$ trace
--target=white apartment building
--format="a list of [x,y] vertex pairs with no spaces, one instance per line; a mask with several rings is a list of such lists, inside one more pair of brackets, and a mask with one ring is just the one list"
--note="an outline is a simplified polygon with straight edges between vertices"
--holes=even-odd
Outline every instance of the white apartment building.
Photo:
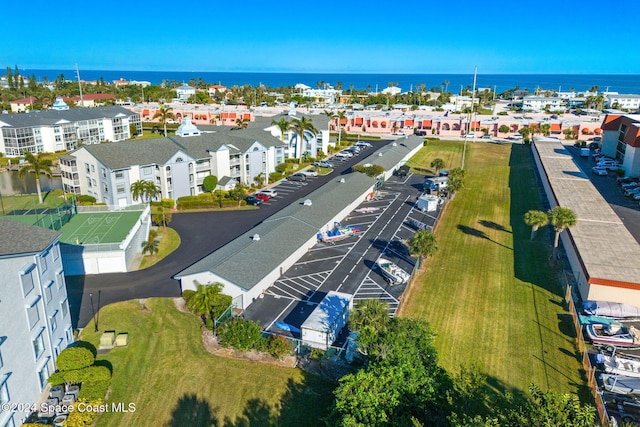
[[605,107],[628,111],[635,111],[640,109],[640,95],[634,94],[626,94],[608,93],[605,95],[605,99],[604,103]]
[[139,203],[131,198],[130,185],[138,180],[153,181],[161,190],[161,197],[175,199],[184,196],[202,194],[204,178],[212,174],[222,182],[227,177],[247,185],[253,183],[255,177],[261,174],[269,176],[285,158],[285,143],[262,129],[254,128],[232,130],[224,127],[216,127],[216,131],[186,136],[174,136],[121,143],[111,143],[83,146],[60,158],[63,186],[68,193],[91,195],[100,202],[121,207]]
[[11,157],[16,157],[27,151],[34,153],[64,151],[74,150],[79,144],[89,145],[94,144],[99,144],[106,141],[123,141],[131,138],[130,124],[134,126],[137,132],[142,132],[142,127],[139,114],[118,106],[93,108],[72,108],[68,110],[55,110],[33,111],[26,113],[0,115],[0,154]]
[[564,110],[566,101],[559,97],[526,96],[523,99],[523,105],[522,109],[525,111],[540,112],[547,110],[552,111]]
[[[21,404],[36,403],[47,386],[47,379],[56,369],[56,360],[59,353],[74,341],[59,243],[59,232],[0,218],[0,269],[3,279],[0,285],[0,404],[9,403]],[[20,425],[28,415],[26,411],[14,412],[0,411],[0,426]]]
[[185,102],[189,99],[190,96],[195,95],[196,91],[196,89],[195,88],[185,84],[182,85],[176,88],[177,99],[180,101]]

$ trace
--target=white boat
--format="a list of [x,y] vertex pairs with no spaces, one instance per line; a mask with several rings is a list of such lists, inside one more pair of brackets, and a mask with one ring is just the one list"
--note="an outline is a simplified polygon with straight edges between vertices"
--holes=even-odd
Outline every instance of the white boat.
[[640,319],[640,307],[633,306],[628,304],[605,301],[597,301],[589,300],[583,302],[583,312],[586,314],[613,318],[618,319]]
[[382,258],[379,258],[376,263],[376,264],[380,269],[383,275],[392,285],[397,284],[406,284],[411,276],[399,267],[390,261]]
[[325,243],[333,243],[344,239],[360,231],[360,228],[355,226],[343,226],[338,222],[334,222],[334,228],[330,230],[317,233],[317,239]]
[[631,377],[640,378],[640,360],[631,359],[619,356],[608,356],[601,354],[596,355],[596,364],[603,369],[606,373]]
[[605,373],[599,373],[599,379],[604,389],[610,392],[625,395],[633,395],[637,396],[640,395],[640,378],[638,378],[623,376],[613,375]]
[[619,323],[605,324],[601,324],[593,323],[585,326],[585,330],[589,339],[594,343],[599,344],[606,344],[618,347],[635,347],[640,346],[640,332],[632,326],[628,328]]

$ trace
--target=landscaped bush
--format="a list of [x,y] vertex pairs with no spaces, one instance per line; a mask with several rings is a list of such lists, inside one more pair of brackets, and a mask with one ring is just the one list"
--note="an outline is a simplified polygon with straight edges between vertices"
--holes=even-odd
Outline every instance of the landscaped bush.
[[186,304],[188,304],[190,299],[191,299],[196,292],[197,291],[191,290],[185,290],[182,292],[182,296],[185,301]]
[[77,202],[80,204],[93,204],[96,202],[96,198],[92,196],[86,195],[80,195],[78,196],[77,197]]
[[224,323],[218,328],[217,332],[219,339],[221,345],[225,347],[233,347],[242,351],[248,351],[254,349],[262,352],[266,347],[266,339],[261,336],[261,327],[257,323],[247,320],[239,318],[236,318]]
[[83,382],[79,394],[79,399],[84,399],[91,400],[104,398],[109,388],[110,384],[110,380],[96,381],[86,380],[88,381]]
[[70,347],[63,350],[59,355],[56,363],[59,371],[69,371],[81,369],[91,366],[95,361],[95,356],[89,349],[82,347]]
[[167,209],[171,209],[174,207],[174,203],[175,203],[173,199],[165,198],[164,198],[160,200],[162,201],[154,201],[150,203],[151,206],[155,206],[162,207]]
[[267,341],[267,350],[273,357],[278,358],[292,353],[292,346],[289,340],[282,336],[270,336]]
[[[104,405],[104,401],[101,399],[95,399],[91,400],[78,400],[74,405],[74,410],[69,415],[64,425],[67,427],[82,427],[91,426],[95,421],[97,417],[100,413],[97,407]],[[81,402],[85,408],[84,411],[79,411],[78,406]],[[95,411],[86,410],[89,407],[96,407]]]
[[269,175],[270,177],[270,182],[278,181],[279,180],[283,179],[285,175],[282,173],[278,172],[274,172]]

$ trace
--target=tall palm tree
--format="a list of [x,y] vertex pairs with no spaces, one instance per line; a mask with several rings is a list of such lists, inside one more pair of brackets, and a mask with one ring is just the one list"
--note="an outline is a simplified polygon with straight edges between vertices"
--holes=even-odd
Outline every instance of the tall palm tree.
[[435,158],[431,163],[430,166],[436,170],[436,174],[442,169],[445,167],[445,163],[443,159],[439,158]]
[[50,159],[45,158],[44,153],[39,153],[36,157],[32,152],[26,151],[22,154],[27,162],[19,169],[19,176],[22,180],[28,173],[33,172],[35,176],[38,198],[40,205],[43,201],[40,180],[40,174],[43,174],[50,178],[52,175],[51,166],[52,164]]
[[367,299],[359,301],[356,305],[355,310],[350,314],[348,322],[351,330],[357,332],[358,336],[358,351],[366,355],[368,352],[370,345],[378,334],[386,331],[390,322],[389,309],[388,305],[377,299]]
[[250,121],[249,119],[241,118],[237,118],[235,124],[236,122],[236,127],[240,129],[246,129]]
[[298,158],[300,164],[302,157],[302,152],[304,140],[304,133],[307,131],[313,133],[314,135],[318,133],[318,131],[313,124],[311,120],[304,116],[299,119],[294,119],[290,124],[289,129],[295,132],[297,136],[296,149],[296,158]]
[[271,124],[277,126],[281,133],[281,141],[285,142],[285,132],[289,129],[290,125],[286,118],[282,117],[279,121],[273,120],[272,120]]
[[187,304],[188,308],[195,314],[200,315],[204,321],[207,316],[212,322],[215,321],[215,307],[218,302],[218,297],[221,293],[223,286],[222,284],[217,282],[212,284],[199,284],[196,292],[189,300]]
[[130,188],[131,194],[133,199],[143,201],[144,198],[149,202],[162,193],[161,192],[160,188],[151,181],[138,180],[131,184]]
[[524,220],[525,224],[532,227],[530,239],[533,240],[535,237],[536,233],[539,228],[544,226],[549,223],[549,216],[544,212],[537,210],[530,210],[524,214]]
[[562,231],[576,225],[577,219],[575,212],[568,208],[557,206],[548,212],[549,221],[554,228],[555,233],[553,254],[553,258],[555,261],[557,254],[557,249],[559,242],[559,237]]
[[164,130],[164,136],[167,137],[167,120],[176,118],[175,117],[172,111],[172,107],[169,107],[162,103],[160,103],[160,109],[154,114],[153,119],[160,118],[160,121],[163,126]]
[[159,247],[159,243],[158,241],[154,239],[155,240],[150,240],[143,242],[143,248],[142,253],[144,254],[149,253],[149,254],[152,258],[159,250],[158,245]]
[[412,254],[421,256],[419,258],[425,258],[432,256],[436,253],[438,249],[437,245],[437,241],[434,234],[428,230],[419,230],[408,240],[407,244]]

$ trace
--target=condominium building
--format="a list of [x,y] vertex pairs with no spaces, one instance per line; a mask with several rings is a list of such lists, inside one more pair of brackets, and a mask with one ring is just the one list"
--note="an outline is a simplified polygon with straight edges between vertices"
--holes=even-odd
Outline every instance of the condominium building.
[[161,197],[175,199],[184,196],[200,194],[204,191],[202,185],[205,178],[210,175],[217,176],[221,183],[226,177],[247,185],[252,184],[257,176],[266,176],[275,171],[275,166],[285,161],[285,143],[264,130],[256,128],[236,129],[217,127],[215,131],[205,132],[195,132],[187,116],[181,126],[192,130],[184,133],[180,128],[175,136],[122,143],[111,143],[83,146],[60,158],[63,186],[68,193],[91,195],[105,204],[123,207],[140,202],[133,199],[130,191],[131,183],[141,180],[154,182],[161,189]]
[[611,108],[629,111],[635,111],[640,110],[640,95],[634,94],[629,94],[607,93],[605,96],[604,105]]
[[0,116],[0,154],[12,157],[20,156],[23,152],[28,151],[34,153],[64,151],[72,150],[80,145],[97,144],[107,141],[123,141],[131,138],[131,124],[137,133],[141,132],[142,128],[139,114],[118,106],[92,108],[73,108],[66,110],[53,110],[35,111],[19,114],[8,114]]
[[626,175],[635,177],[640,176],[640,115],[632,115],[608,114],[605,118],[602,125],[602,153],[607,156],[617,159],[621,163]]
[[564,110],[565,108],[566,100],[562,98],[558,97],[527,96],[523,97],[523,105],[522,110],[527,111],[540,112],[545,110],[554,111]]
[[60,352],[74,341],[59,243],[59,232],[0,218],[0,269],[3,279],[0,285],[0,404],[17,404],[20,411],[0,411],[0,426],[20,425],[28,414],[24,408],[25,404],[36,403],[47,386],[48,376],[56,370],[56,359]]

